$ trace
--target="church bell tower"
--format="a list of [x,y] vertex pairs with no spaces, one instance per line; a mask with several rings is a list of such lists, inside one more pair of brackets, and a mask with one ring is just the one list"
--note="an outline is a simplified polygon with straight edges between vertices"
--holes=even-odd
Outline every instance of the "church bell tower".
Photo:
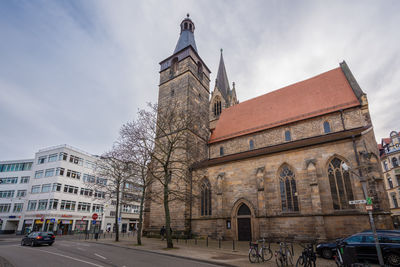
[[[172,106],[177,107],[181,112],[187,116],[195,116],[195,120],[189,125],[176,130],[179,131],[186,131],[185,136],[187,136],[185,143],[182,147],[187,147],[180,152],[178,157],[186,157],[181,161],[188,161],[192,163],[207,159],[207,144],[210,132],[209,127],[209,95],[210,71],[200,56],[194,38],[195,25],[188,15],[183,20],[180,25],[180,36],[172,55],[160,62],[160,77],[158,101],[159,110],[158,115],[163,112],[168,112],[168,107]],[[182,232],[190,231],[190,203],[177,201],[170,202],[171,226],[175,231]],[[162,203],[151,200],[146,203],[145,214],[145,227],[147,232],[159,231],[160,227],[164,224],[164,209]],[[159,185],[153,183],[151,191],[157,192],[161,189]],[[189,188],[189,185],[181,184],[178,188]],[[171,178],[174,179],[174,173]]]

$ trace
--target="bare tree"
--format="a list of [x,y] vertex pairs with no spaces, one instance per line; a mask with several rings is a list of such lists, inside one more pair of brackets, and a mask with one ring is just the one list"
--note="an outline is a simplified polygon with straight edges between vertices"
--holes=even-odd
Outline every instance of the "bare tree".
[[107,183],[96,183],[94,187],[100,187],[100,190],[104,192],[109,199],[116,200],[115,203],[116,203],[114,212],[115,224],[115,229],[116,233],[115,237],[115,241],[119,241],[119,223],[118,219],[121,213],[121,205],[125,204],[123,203],[124,198],[123,197],[127,189],[125,185],[132,182],[136,174],[136,171],[133,164],[128,160],[127,160],[123,148],[116,143],[111,150],[103,154],[100,158],[96,163],[96,167],[95,171],[98,176],[103,177],[107,179]]
[[129,122],[123,125],[120,130],[120,136],[118,141],[119,147],[121,147],[125,160],[131,162],[134,167],[136,172],[135,181],[135,185],[140,189],[139,191],[140,197],[139,220],[137,232],[137,245],[142,245],[141,239],[142,235],[143,215],[145,196],[149,201],[150,195],[147,190],[152,181],[151,176],[149,175],[149,170],[153,148],[153,142],[151,141],[154,137],[149,129],[148,121],[145,120],[146,116],[145,111],[139,111],[137,120],[135,121]]
[[140,148],[146,150],[148,154],[151,154],[151,168],[147,168],[148,174],[153,181],[151,189],[152,196],[151,200],[161,203],[164,208],[166,233],[167,247],[172,248],[171,222],[170,203],[174,201],[180,201],[186,203],[191,202],[191,187],[193,181],[189,171],[190,165],[203,157],[206,150],[197,144],[193,136],[196,130],[196,123],[202,115],[199,111],[183,109],[178,102],[170,102],[161,107],[154,104],[149,104],[149,110],[141,110],[138,114],[138,120],[141,124],[140,128],[142,132],[140,144]]

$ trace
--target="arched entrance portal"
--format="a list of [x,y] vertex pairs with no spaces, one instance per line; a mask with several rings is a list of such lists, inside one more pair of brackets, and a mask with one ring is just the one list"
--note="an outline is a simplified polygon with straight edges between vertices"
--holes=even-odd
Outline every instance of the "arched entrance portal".
[[251,232],[251,212],[249,208],[246,204],[242,203],[238,210],[237,215],[237,219],[238,239],[240,241],[251,241],[252,239]]

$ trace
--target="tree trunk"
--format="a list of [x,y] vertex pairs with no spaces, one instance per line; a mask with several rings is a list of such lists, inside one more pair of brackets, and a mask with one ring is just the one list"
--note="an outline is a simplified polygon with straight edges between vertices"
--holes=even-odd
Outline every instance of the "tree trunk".
[[118,182],[116,193],[117,193],[116,205],[115,216],[115,231],[116,229],[115,241],[118,242],[119,240],[119,227],[118,218],[119,214],[120,196],[120,186]]
[[168,177],[169,175],[170,174],[166,173],[166,177],[164,187],[164,201],[165,219],[166,238],[167,242],[167,248],[173,248],[173,245],[171,233],[170,228],[171,230],[170,219],[170,213],[169,209],[168,192],[169,194],[168,187],[168,182],[170,178]]
[[142,245],[141,240],[142,231],[143,217],[143,209],[145,196],[146,188],[144,185],[141,197],[140,206],[139,220],[137,232],[137,243],[138,245]]

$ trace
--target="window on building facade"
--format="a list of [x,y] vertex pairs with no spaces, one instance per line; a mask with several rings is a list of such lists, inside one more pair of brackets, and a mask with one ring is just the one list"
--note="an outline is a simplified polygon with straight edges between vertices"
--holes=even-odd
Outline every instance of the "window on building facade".
[[50,210],[57,210],[58,208],[58,204],[59,200],[57,199],[49,199],[49,203],[48,208]]
[[239,216],[247,215],[251,215],[251,211],[247,205],[243,203],[239,208],[237,214]]
[[399,207],[396,194],[392,194],[391,196],[392,198],[393,206],[394,208],[398,208]]
[[286,132],[285,130],[285,141],[291,141],[291,133],[288,129]]
[[99,191],[95,191],[94,196],[96,198],[105,199],[105,192]]
[[103,185],[101,186],[106,186],[107,184],[107,179],[98,177],[96,179],[96,184]]
[[53,183],[52,191],[55,192],[60,192],[61,190],[61,188],[62,184],[58,183]]
[[350,208],[349,203],[350,200],[354,200],[353,194],[349,172],[342,168],[343,162],[340,158],[335,158],[329,163],[328,170],[328,174],[333,204],[334,209],[343,209]]
[[75,211],[76,203],[76,201],[63,200],[61,201],[60,210],[64,210]]
[[222,105],[220,100],[216,100],[214,103],[213,111],[215,116],[217,116],[221,114],[222,110]]
[[223,156],[224,154],[224,149],[221,145],[220,150],[220,156]]
[[32,194],[39,193],[40,193],[40,190],[41,186],[39,185],[34,185],[36,186],[32,186],[31,191]]
[[57,153],[49,155],[48,160],[48,162],[53,162],[57,161],[58,157],[58,154]]
[[26,196],[27,190],[18,190],[17,192],[17,196],[15,197],[21,197],[21,198]]
[[54,176],[54,173],[55,169],[53,168],[49,169],[46,169],[45,172],[45,177],[50,177]]
[[68,154],[64,152],[60,152],[59,155],[59,160],[67,161],[68,155]]
[[34,177],[38,179],[38,178],[42,178],[43,176],[43,172],[44,174],[43,170],[40,170],[35,172],[35,176]]
[[44,184],[43,183],[42,188],[41,192],[43,193],[46,193],[51,191],[52,185],[50,184]]
[[14,196],[14,191],[16,190],[7,190],[5,191],[0,191],[0,198],[13,198]]
[[398,167],[399,166],[397,158],[393,157],[392,159],[392,163],[393,167]]
[[387,161],[383,161],[384,169],[386,171],[388,171],[388,166]]
[[329,122],[327,121],[326,120],[323,124],[324,128],[324,132],[326,133],[330,133],[331,132],[331,128]]
[[254,142],[255,141],[251,140],[249,142],[249,149],[252,150],[254,149]]
[[282,211],[285,212],[295,212],[299,211],[298,201],[298,197],[296,184],[295,175],[291,169],[286,165],[284,165],[281,170],[279,175],[280,191],[281,200],[282,206]]
[[18,182],[18,177],[8,177],[4,178],[0,178],[0,184],[17,184]]
[[171,61],[170,74],[171,76],[176,74],[178,70],[178,57],[176,57]]
[[30,211],[36,210],[37,200],[31,200],[28,202],[28,206],[27,210]]
[[22,212],[23,208],[23,203],[15,203],[13,208],[13,212],[15,213],[19,213]]
[[211,185],[208,179],[204,179],[201,185],[201,216],[205,216],[212,215],[212,211],[211,192]]
[[38,164],[44,164],[46,162],[47,156],[42,156],[38,158]]
[[23,184],[29,183],[30,177],[28,176],[22,176],[20,180],[20,183]]
[[72,163],[82,166],[83,164],[83,159],[79,157],[72,155],[70,155],[70,160],[68,160]]
[[24,171],[31,170],[32,164],[34,162],[24,162],[22,163],[16,163],[4,164],[0,164],[0,172],[5,172],[20,171]]
[[72,178],[77,179],[79,180],[81,176],[81,174],[82,173],[71,170],[68,169],[66,173],[66,176]]
[[65,193],[78,194],[78,187],[70,185],[64,185],[64,191]]
[[46,210],[47,208],[48,200],[46,199],[41,199],[43,200],[39,200],[38,203],[38,210]]
[[393,187],[393,182],[391,177],[389,176],[387,177],[388,183],[388,185],[391,190]]
[[85,188],[81,188],[80,191],[80,195],[87,196],[92,196],[93,194],[93,190],[91,189]]
[[12,203],[3,203],[1,204],[0,205],[0,213],[6,213],[10,212],[11,204]]
[[90,212],[91,204],[91,203],[82,202],[78,202],[78,211],[86,212]]
[[56,176],[64,176],[65,169],[60,167],[59,166],[56,170]]
[[95,183],[96,180],[94,175],[84,174],[83,175],[83,182],[88,183]]
[[198,61],[197,66],[197,70],[198,78],[201,80],[203,76],[203,69],[202,65],[200,61]]
[[103,205],[99,204],[93,204],[92,208],[92,212],[103,212]]
[[400,186],[400,175],[395,175],[397,181],[397,185]]

